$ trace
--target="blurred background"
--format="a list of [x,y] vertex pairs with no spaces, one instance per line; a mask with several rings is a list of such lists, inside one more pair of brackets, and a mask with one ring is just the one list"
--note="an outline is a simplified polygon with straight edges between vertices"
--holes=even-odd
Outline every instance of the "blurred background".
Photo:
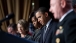
[[[11,13],[14,13],[15,17],[8,21],[3,22],[2,24],[2,28],[5,32],[6,31],[8,30],[6,29],[9,24],[13,23],[17,23],[19,21],[17,20],[24,19],[27,21],[28,21],[29,17],[29,16],[31,13],[32,12],[36,10],[40,7],[44,7],[48,8],[49,11],[50,4],[50,0],[0,0],[0,19],[1,21],[4,17],[5,19],[5,16]],[[73,6],[76,12],[76,0],[72,0],[73,2]]]
[[4,31],[8,31],[6,29],[9,24],[13,23],[17,23],[19,21],[17,20],[24,19],[27,21],[28,21],[30,13],[33,11],[37,10],[39,7],[45,7],[49,9],[50,5],[49,2],[50,4],[50,0],[0,0],[0,20],[2,20],[2,18],[3,18],[7,15],[11,13],[14,13],[15,15],[15,17],[8,21],[3,22],[2,24],[2,28]]

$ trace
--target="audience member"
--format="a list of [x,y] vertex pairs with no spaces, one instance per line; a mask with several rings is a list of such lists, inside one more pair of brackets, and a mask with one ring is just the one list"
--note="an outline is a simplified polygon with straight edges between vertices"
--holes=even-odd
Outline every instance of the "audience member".
[[23,19],[22,19],[18,21],[17,26],[18,33],[20,33],[20,36],[21,38],[30,39],[31,36],[27,33],[29,33],[29,26],[28,22]]
[[36,12],[32,12],[30,16],[30,22],[34,25],[35,31],[32,37],[32,40],[38,43],[39,43],[41,34],[41,29],[42,25],[37,21],[37,19],[34,14]]
[[56,22],[51,18],[53,17],[49,15],[51,15],[49,12],[49,10],[43,7],[40,7],[35,13],[35,15],[38,20],[38,22],[44,26],[41,31],[41,36],[40,43],[51,43],[51,41],[54,35],[54,33],[56,29],[55,30],[57,23],[58,22]]
[[7,26],[7,31],[8,33],[13,35],[17,35],[17,25],[12,23],[13,24],[9,24],[8,28]]

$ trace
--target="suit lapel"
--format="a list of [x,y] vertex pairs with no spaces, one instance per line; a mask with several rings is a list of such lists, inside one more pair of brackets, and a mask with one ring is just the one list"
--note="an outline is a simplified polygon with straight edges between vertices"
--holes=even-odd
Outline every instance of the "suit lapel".
[[44,29],[44,25],[43,28],[41,30],[41,36],[40,43],[43,43],[43,37]]
[[45,34],[44,42],[45,41],[46,41],[49,33],[52,32],[52,28],[51,30],[53,23],[52,22],[54,21],[51,21]]

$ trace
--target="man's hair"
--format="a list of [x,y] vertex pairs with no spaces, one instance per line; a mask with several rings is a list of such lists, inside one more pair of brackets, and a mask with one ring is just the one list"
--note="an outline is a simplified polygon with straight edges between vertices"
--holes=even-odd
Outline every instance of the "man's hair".
[[45,14],[45,12],[47,12],[49,16],[49,17],[54,18],[52,13],[48,11],[50,10],[44,7],[40,7],[35,13],[36,14],[38,12],[42,12],[40,13]]
[[48,14],[49,10],[44,7],[40,7],[35,13],[37,12],[41,12],[43,15],[46,11]]

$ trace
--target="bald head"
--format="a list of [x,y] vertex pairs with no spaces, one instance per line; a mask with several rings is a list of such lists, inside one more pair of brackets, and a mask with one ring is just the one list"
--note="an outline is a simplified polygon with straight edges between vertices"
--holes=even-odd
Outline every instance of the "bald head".
[[69,10],[72,8],[72,0],[50,0],[50,7],[49,11],[53,13],[54,17],[54,18],[59,19]]

